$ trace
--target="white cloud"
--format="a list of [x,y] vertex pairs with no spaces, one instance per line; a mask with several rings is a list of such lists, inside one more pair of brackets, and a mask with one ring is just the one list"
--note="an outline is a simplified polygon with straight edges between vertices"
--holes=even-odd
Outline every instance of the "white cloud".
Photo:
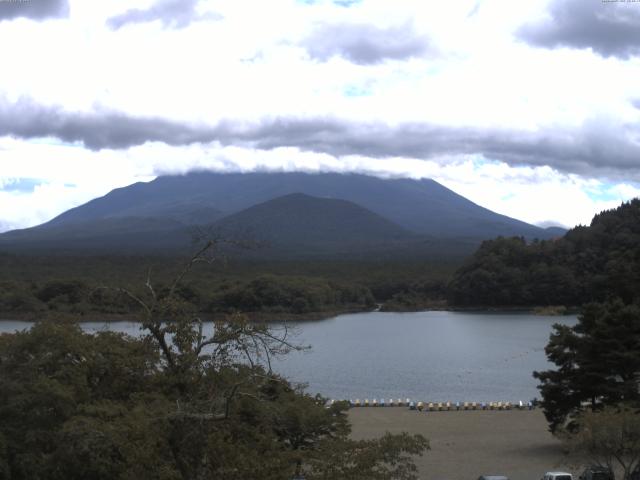
[[[628,200],[637,196],[638,191],[624,190],[618,199],[604,198],[595,198],[591,193],[609,187],[598,180],[560,173],[548,167],[525,167],[513,168],[504,163],[485,162],[475,163],[468,161],[455,168],[444,169],[441,175],[433,177],[448,187],[478,204],[497,212],[534,224],[549,222],[569,227],[580,224],[588,225],[595,214],[603,210],[616,207],[624,200]],[[619,184],[612,188],[619,188],[624,184]]]
[[617,206],[620,202],[640,195],[640,188],[628,183],[606,184],[599,180],[564,174],[547,167],[512,167],[503,162],[492,162],[476,156],[464,155],[438,158],[428,161],[407,158],[377,159],[356,155],[338,157],[326,154],[301,151],[296,148],[279,148],[267,151],[231,146],[223,147],[215,143],[204,146],[170,147],[162,143],[149,143],[120,152],[109,150],[88,152],[81,148],[52,143],[31,144],[5,138],[0,140],[0,165],[6,166],[0,175],[0,186],[19,178],[41,178],[43,183],[30,192],[0,191],[0,215],[5,229],[32,226],[48,220],[68,209],[120,187],[139,181],[149,181],[159,174],[179,174],[195,169],[209,169],[227,171],[284,170],[359,172],[385,177],[432,178],[483,207],[532,223],[550,221],[570,227],[580,223],[587,225],[596,212]]
[[622,202],[628,200],[632,198],[640,197],[640,189],[638,186],[625,183],[615,185],[611,186],[609,190],[611,194],[619,198]]
[[[35,21],[24,19],[0,22],[0,44],[10,46],[0,52],[4,74],[0,80],[0,101],[14,102],[25,97],[39,104],[61,106],[67,111],[94,111],[100,108],[137,116],[159,117],[169,121],[214,125],[223,120],[252,123],[275,118],[335,118],[358,126],[372,121],[392,126],[415,123],[454,128],[516,130],[534,135],[554,131],[579,153],[603,152],[602,162],[616,163],[607,155],[628,154],[616,141],[621,131],[640,122],[640,110],[632,103],[640,97],[640,58],[605,58],[587,49],[536,49],[517,38],[521,25],[546,19],[550,1],[466,0],[447,2],[432,0],[363,0],[346,8],[327,0],[308,5],[295,0],[248,1],[200,0],[195,11],[201,21],[186,23],[179,29],[166,28],[161,21],[129,24],[114,32],[106,22],[129,9],[149,10],[156,3],[152,0],[132,0],[125,3],[94,0],[71,0],[70,18]],[[639,194],[638,184],[604,177],[606,169],[591,172],[574,157],[561,159],[567,170],[560,173],[550,157],[546,166],[522,167],[523,160],[502,152],[500,163],[470,155],[442,155],[431,158],[373,158],[361,153],[342,157],[284,147],[262,152],[237,145],[198,144],[174,148],[161,143],[149,143],[123,150],[90,151],[80,146],[62,145],[58,139],[23,140],[0,137],[0,184],[10,178],[42,179],[43,184],[33,192],[0,192],[0,223],[21,226],[34,225],[75,204],[132,182],[152,178],[156,171],[183,171],[194,166],[250,170],[254,168],[356,171],[434,178],[485,207],[531,222],[553,220],[569,225],[588,222],[593,213]],[[305,43],[319,27],[367,25],[346,35],[352,45],[363,32],[371,36],[407,26],[408,45],[414,37],[428,43],[428,55],[415,48],[410,55],[383,56],[379,62],[353,62],[348,55],[332,55],[318,62]],[[629,179],[640,178],[640,166],[627,169]],[[580,131],[590,140],[580,144],[571,134]]]

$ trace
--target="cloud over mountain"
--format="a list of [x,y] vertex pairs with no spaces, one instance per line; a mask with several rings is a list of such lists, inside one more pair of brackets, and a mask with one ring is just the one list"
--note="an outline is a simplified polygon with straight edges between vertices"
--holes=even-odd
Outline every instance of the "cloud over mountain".
[[235,145],[266,150],[282,147],[296,147],[302,150],[329,154],[334,156],[361,155],[374,158],[395,157],[429,159],[444,155],[477,154],[513,165],[548,165],[561,171],[591,175],[597,170],[612,175],[637,177],[638,159],[640,155],[640,128],[633,125],[612,126],[596,118],[578,128],[551,128],[529,131],[495,128],[453,127],[415,122],[409,122],[391,126],[381,122],[359,122],[333,117],[276,117],[254,122],[222,121],[215,125],[188,124],[157,117],[133,116],[112,110],[97,110],[89,112],[70,112],[58,107],[42,106],[26,100],[0,104],[0,134],[23,138],[54,137],[66,142],[80,142],[90,150],[123,149],[149,142],[162,142],[169,145],[183,145],[218,142],[222,145]]

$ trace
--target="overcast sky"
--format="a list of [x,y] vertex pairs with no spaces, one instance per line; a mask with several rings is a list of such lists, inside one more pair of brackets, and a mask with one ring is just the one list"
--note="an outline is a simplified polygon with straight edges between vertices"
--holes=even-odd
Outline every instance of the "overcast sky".
[[549,222],[569,226],[588,223],[594,213],[640,195],[640,1],[585,0],[393,0],[0,0],[0,231],[39,224],[68,209],[122,186],[196,168],[241,171],[257,169],[362,172],[383,176],[431,177],[482,206],[533,223]]

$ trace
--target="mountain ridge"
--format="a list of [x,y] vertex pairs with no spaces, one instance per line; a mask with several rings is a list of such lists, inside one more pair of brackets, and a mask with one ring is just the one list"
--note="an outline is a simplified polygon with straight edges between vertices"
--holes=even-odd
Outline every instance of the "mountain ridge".
[[339,199],[323,199],[300,193],[292,193],[258,204],[226,217],[210,226],[219,235],[226,237],[254,238],[276,248],[303,249],[319,251],[326,250],[347,250],[351,248],[369,248],[384,244],[416,241],[420,236],[410,232],[383,217],[352,202]]
[[[106,195],[69,210],[43,225],[52,225],[101,216],[163,216],[163,210],[173,205],[167,198],[180,198],[180,204],[195,203],[217,209],[226,215],[237,212],[256,204],[291,193],[302,193],[321,198],[337,198],[350,201],[381,215],[410,230],[436,236],[475,236],[479,238],[487,238],[481,227],[483,222],[492,226],[497,234],[506,236],[522,234],[529,239],[538,235],[546,239],[545,229],[491,211],[472,202],[430,179],[384,179],[368,175],[349,173],[258,172],[246,173],[221,173],[206,171],[195,171],[182,175],[161,176],[150,182],[140,182],[114,190]],[[461,228],[460,222],[470,222],[473,227]],[[138,211],[138,215],[126,215],[133,207]],[[422,207],[422,214],[416,209],[418,205]]]
[[[260,215],[250,211],[254,207],[267,203],[270,216],[276,207],[295,212],[300,233],[289,223],[285,229],[290,237],[307,237],[306,244],[314,243],[308,233],[323,216],[318,201],[334,213],[333,220],[339,223],[345,232],[357,225],[369,233],[369,244],[398,243],[383,232],[395,230],[397,237],[407,241],[422,236],[443,245],[452,238],[478,244],[483,240],[500,236],[522,236],[526,238],[549,238],[559,235],[557,230],[546,230],[483,208],[430,179],[385,179],[359,174],[284,172],[223,173],[198,171],[181,175],[161,176],[150,182],[141,182],[111,191],[106,195],[69,210],[42,225],[0,235],[0,247],[9,248],[17,242],[23,246],[38,245],[42,248],[63,248],[66,231],[70,248],[98,246],[109,247],[108,237],[114,250],[141,247],[158,242],[168,248],[184,244],[188,229],[193,227],[228,226],[236,214],[236,229],[240,229],[238,218],[256,226]],[[314,211],[306,214],[295,208],[295,199]],[[316,247],[323,241],[337,243],[317,232]],[[135,241],[126,238],[127,228]],[[92,242],[92,232],[101,235]],[[283,199],[287,200],[269,204],[274,199]],[[351,229],[352,236],[358,233]]]

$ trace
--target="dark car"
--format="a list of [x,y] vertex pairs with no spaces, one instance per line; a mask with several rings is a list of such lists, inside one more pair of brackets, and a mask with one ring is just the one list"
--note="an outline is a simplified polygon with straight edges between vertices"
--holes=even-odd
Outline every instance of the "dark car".
[[631,474],[629,478],[631,479],[629,480],[640,480],[640,465],[639,463]]
[[508,477],[500,475],[482,475],[478,477],[478,480],[509,480]]
[[[614,474],[609,468],[601,466],[590,466],[585,469],[583,473],[579,476],[579,480],[615,480]],[[637,479],[640,480],[640,478]]]

